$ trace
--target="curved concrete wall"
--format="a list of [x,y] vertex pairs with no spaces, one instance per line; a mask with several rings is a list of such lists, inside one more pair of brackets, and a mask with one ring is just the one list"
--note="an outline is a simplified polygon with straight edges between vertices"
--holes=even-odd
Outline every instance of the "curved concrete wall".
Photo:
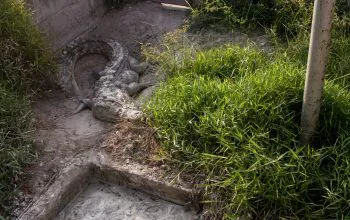
[[83,33],[94,28],[97,20],[104,14],[106,9],[104,5],[104,0],[27,0],[28,5],[34,11],[34,19],[42,31],[48,35],[54,48],[60,48]]

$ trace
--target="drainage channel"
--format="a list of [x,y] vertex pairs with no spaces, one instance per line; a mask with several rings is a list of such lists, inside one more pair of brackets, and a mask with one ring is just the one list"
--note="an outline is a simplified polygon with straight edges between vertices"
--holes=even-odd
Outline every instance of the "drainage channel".
[[144,220],[154,219],[185,220],[198,219],[198,210],[194,209],[198,206],[192,202],[194,194],[191,190],[180,186],[174,186],[167,182],[163,182],[130,170],[124,169],[108,160],[108,156],[102,153],[92,152],[84,154],[70,162],[53,184],[39,197],[35,201],[19,218],[21,220],[44,220],[48,219],[67,220],[81,220],[113,219]]

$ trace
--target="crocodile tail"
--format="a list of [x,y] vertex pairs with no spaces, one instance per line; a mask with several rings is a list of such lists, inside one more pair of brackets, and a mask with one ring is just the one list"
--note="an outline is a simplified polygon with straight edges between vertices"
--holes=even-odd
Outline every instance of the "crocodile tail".
[[71,75],[71,81],[75,95],[78,96],[79,101],[81,101],[83,99],[83,95],[76,81],[74,72],[72,72]]

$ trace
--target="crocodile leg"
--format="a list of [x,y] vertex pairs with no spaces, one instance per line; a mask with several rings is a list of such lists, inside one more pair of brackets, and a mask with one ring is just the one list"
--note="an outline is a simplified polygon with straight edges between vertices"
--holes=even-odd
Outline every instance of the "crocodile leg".
[[146,62],[141,62],[141,63],[136,59],[130,56],[128,58],[129,60],[130,68],[134,71],[139,74],[142,74],[147,69],[148,65]]
[[87,108],[91,110],[92,108],[92,100],[90,99],[82,99],[84,100],[80,100],[80,103],[76,109],[72,114],[73,115],[74,115],[82,111],[82,110],[87,109]]
[[153,85],[153,83],[149,82],[145,83],[130,83],[125,89],[129,96],[133,96],[138,93],[142,90]]

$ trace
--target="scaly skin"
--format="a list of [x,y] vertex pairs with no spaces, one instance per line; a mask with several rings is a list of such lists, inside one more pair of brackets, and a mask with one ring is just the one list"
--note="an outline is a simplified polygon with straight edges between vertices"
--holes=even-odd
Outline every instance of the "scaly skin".
[[[104,70],[99,73],[95,71],[90,72],[96,80],[99,80],[102,75],[113,75],[116,87],[120,88],[130,96],[134,96],[142,90],[154,84],[150,83],[139,83],[139,74],[143,73],[148,67],[147,63],[140,63],[134,58],[127,55],[127,51],[123,49],[118,42],[111,40],[107,41],[95,40],[82,40],[80,41],[75,41],[66,47],[67,49],[63,52],[65,62],[63,67],[63,76],[69,74],[68,79],[71,83],[72,90],[77,97],[80,103],[73,114],[77,114],[84,109],[92,109],[94,105],[93,101],[83,94],[76,81],[74,71],[76,62],[85,55],[92,54],[100,54],[107,57],[110,61]],[[67,87],[65,84],[63,88]],[[69,84],[68,86],[67,90],[69,90]]]
[[153,85],[153,84],[149,82],[145,83],[137,83],[133,82],[129,84],[125,84],[120,82],[116,82],[116,86],[126,91],[127,94],[132,97],[144,89],[149,87]]

